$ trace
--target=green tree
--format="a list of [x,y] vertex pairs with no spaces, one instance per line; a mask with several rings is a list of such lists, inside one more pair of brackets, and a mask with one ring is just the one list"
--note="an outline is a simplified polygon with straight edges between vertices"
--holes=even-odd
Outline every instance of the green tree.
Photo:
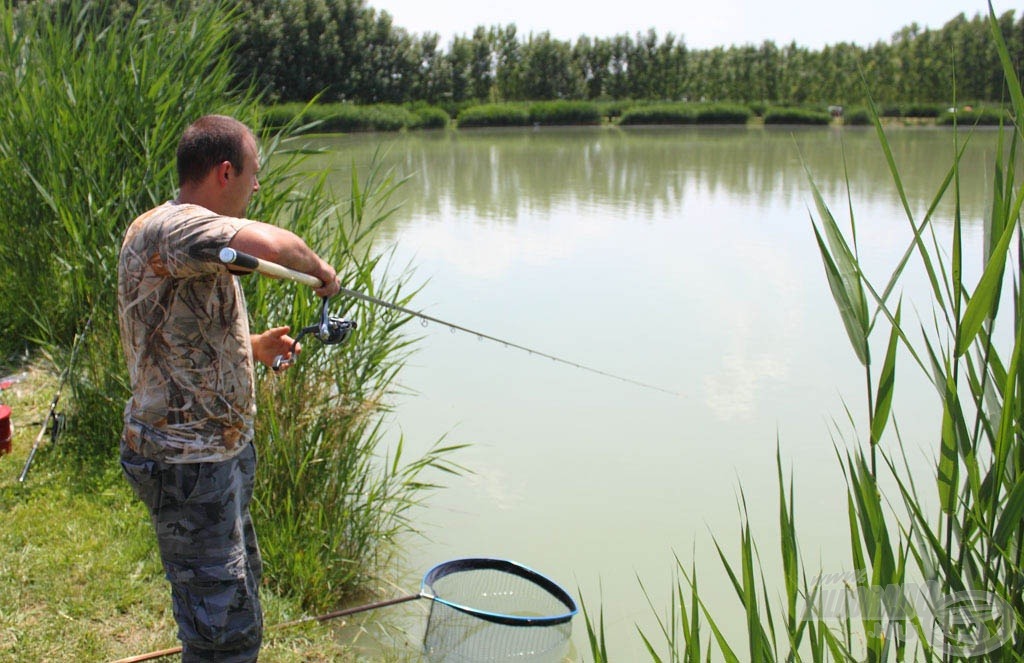
[[492,28],[491,35],[492,46],[495,57],[495,79],[499,98],[506,100],[520,99],[522,95],[522,56],[520,44],[517,37],[517,30],[515,24],[510,24],[503,27]]
[[629,54],[632,49],[631,39],[625,35],[617,35],[609,43],[608,75],[607,92],[614,99],[624,99],[629,98],[630,93],[629,72]]
[[575,66],[582,76],[585,89],[584,96],[588,99],[598,99],[604,97],[609,68],[610,49],[606,40],[597,39],[593,40],[586,36],[581,36],[573,46],[572,55]]
[[449,86],[452,100],[457,102],[466,100],[471,98],[472,88],[472,71],[473,49],[471,41],[461,36],[455,36],[446,58],[448,64]]
[[443,52],[438,47],[440,37],[435,33],[427,33],[417,42],[418,50],[418,72],[411,89],[414,100],[422,100],[435,104],[439,103],[450,97],[450,72]]
[[582,95],[584,84],[583,78],[574,65],[571,49],[568,43],[553,39],[547,31],[529,38],[523,49],[524,74],[523,79],[523,93],[526,99],[544,100],[577,98]]
[[472,56],[470,68],[470,93],[472,98],[480,100],[488,100],[491,95],[492,88],[494,84],[494,70],[495,70],[490,32],[481,26],[475,29],[472,38]]

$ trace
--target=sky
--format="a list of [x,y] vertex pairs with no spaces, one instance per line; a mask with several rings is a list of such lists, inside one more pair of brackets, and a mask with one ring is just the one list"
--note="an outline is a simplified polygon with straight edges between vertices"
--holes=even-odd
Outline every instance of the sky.
[[[441,46],[447,46],[455,35],[470,36],[475,27],[515,24],[521,38],[546,31],[559,40],[574,42],[580,36],[603,37],[644,32],[653,27],[661,39],[670,32],[683,39],[688,47],[698,49],[772,41],[781,46],[795,40],[799,45],[814,49],[843,41],[867,46],[880,40],[886,41],[900,29],[915,22],[922,27],[937,29],[963,11],[969,18],[988,11],[986,0],[864,0],[854,3],[843,0],[630,0],[626,1],[529,0],[366,0],[366,5],[391,14],[395,26],[416,34],[431,32],[441,35]],[[1022,10],[1007,0],[994,0],[993,5],[997,15],[1013,9],[1018,20]]]

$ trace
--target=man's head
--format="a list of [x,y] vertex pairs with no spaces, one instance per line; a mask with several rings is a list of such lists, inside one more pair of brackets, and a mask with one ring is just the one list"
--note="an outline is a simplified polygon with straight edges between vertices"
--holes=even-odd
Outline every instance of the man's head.
[[230,117],[219,115],[209,115],[200,118],[186,129],[177,147],[177,166],[179,183],[185,198],[192,199],[220,214],[243,217],[253,193],[259,189],[257,174],[259,166],[258,149],[254,135],[246,125]]

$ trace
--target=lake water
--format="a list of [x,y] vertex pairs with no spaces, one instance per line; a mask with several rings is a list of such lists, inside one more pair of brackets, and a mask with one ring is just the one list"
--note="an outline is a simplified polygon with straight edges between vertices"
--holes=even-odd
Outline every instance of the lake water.
[[[861,254],[869,277],[883,285],[910,240],[909,224],[873,129],[687,128],[622,130],[599,128],[495,130],[325,137],[317,141],[332,148],[338,191],[346,191],[351,164],[365,174],[377,148],[399,177],[409,177],[392,200],[400,206],[378,240],[395,251],[394,265],[415,267],[412,282],[423,286],[413,306],[434,316],[599,370],[664,388],[669,394],[571,367],[434,324],[409,328],[422,338],[398,381],[409,394],[399,397],[388,425],[414,455],[440,439],[473,445],[454,459],[474,472],[464,477],[433,477],[447,484],[415,518],[425,537],[409,543],[404,563],[413,590],[425,569],[440,561],[465,555],[512,558],[548,575],[603,614],[613,660],[647,660],[636,626],[660,646],[655,617],[667,615],[677,560],[688,570],[696,563],[702,595],[729,632],[742,632],[742,614],[715,553],[714,540],[735,561],[744,500],[769,584],[779,575],[776,452],[794,483],[799,540],[808,574],[850,571],[845,485],[835,451],[856,439],[845,408],[863,431],[866,415],[864,379],[829,292],[811,225],[813,202],[805,165],[844,227],[848,223],[847,180]],[[894,129],[889,135],[913,215],[920,220],[947,172],[955,148],[950,130]],[[937,438],[937,399],[918,369],[905,359],[898,367],[895,413],[915,476],[927,487]],[[997,134],[985,131],[975,134],[961,170],[968,273],[975,273]],[[916,265],[905,280],[903,318],[930,321],[930,301]],[[934,229],[948,251],[952,203],[940,205]],[[574,623],[577,654],[589,659],[582,616]]]

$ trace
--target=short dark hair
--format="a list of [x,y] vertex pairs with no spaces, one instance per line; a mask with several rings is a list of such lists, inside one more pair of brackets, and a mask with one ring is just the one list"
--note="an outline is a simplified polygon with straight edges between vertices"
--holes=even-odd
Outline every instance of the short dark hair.
[[189,183],[197,183],[203,180],[212,168],[225,161],[229,161],[236,170],[244,171],[244,141],[247,136],[252,136],[252,132],[246,125],[231,117],[220,115],[208,115],[200,118],[191,124],[184,132],[179,142],[176,155],[179,186]]

